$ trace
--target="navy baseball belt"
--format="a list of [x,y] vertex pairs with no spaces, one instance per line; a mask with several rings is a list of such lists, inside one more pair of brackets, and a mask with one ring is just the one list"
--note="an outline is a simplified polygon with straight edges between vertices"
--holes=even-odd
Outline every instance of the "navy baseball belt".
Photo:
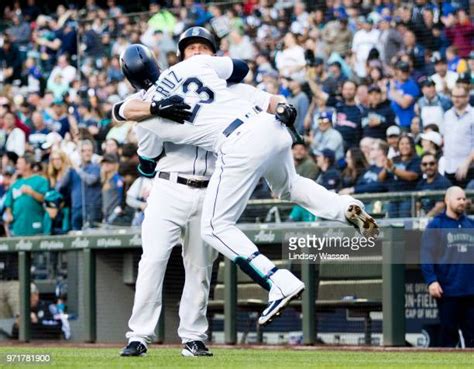
[[[177,176],[176,179],[176,183],[186,185],[190,187],[197,188],[207,188],[209,183],[209,180],[199,180]],[[170,172],[159,172],[158,175],[159,178],[171,181],[173,181],[173,177],[172,179]]]
[[[247,120],[238,119],[236,119],[230,123],[225,129],[222,133],[227,137],[228,137],[239,127]],[[263,111],[262,110],[259,106],[254,106],[250,112],[246,114],[245,113],[245,118],[250,118],[251,116],[259,113]]]

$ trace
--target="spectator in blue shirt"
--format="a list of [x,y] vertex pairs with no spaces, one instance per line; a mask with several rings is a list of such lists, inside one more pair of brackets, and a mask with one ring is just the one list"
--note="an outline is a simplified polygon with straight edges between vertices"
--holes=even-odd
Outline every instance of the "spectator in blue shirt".
[[70,124],[69,119],[67,113],[67,107],[62,99],[55,99],[53,102],[53,109],[55,114],[55,118],[52,124],[52,130],[58,132],[63,138],[70,130]]
[[100,166],[91,162],[94,149],[93,143],[89,140],[85,140],[80,143],[81,157],[81,164],[79,165],[73,163],[73,167],[58,184],[59,191],[66,189],[71,192],[71,202],[72,230],[79,230],[85,226],[92,226],[96,223],[102,220],[101,210],[102,204],[102,192],[100,179]]
[[344,151],[351,147],[358,146],[362,135],[362,127],[361,123],[364,112],[364,108],[355,101],[357,89],[357,85],[354,81],[346,80],[342,86],[342,99],[337,98],[328,94],[321,90],[320,86],[312,81],[308,81],[312,92],[317,99],[324,101],[327,106],[332,107],[336,110],[336,119],[334,123],[334,128],[340,132],[344,141]]
[[344,188],[339,191],[339,194],[370,193],[385,192],[386,190],[385,184],[380,181],[378,177],[384,167],[389,149],[389,145],[384,140],[376,139],[372,144],[370,150],[369,159],[373,164],[367,167],[367,168],[358,178],[354,186]]
[[[383,169],[379,175],[379,180],[384,182],[389,192],[414,191],[418,181],[421,176],[420,165],[420,160],[416,153],[415,144],[413,138],[405,134],[400,137],[398,148],[400,155],[391,160],[387,159]],[[389,217],[410,217],[411,213],[411,200],[392,200],[389,205]]]
[[47,135],[51,132],[47,127],[44,121],[42,114],[38,111],[34,111],[31,116],[32,129],[30,134],[28,138],[29,143],[34,147],[38,147],[42,145],[46,140]]
[[408,131],[410,127],[412,119],[415,115],[415,111],[414,109],[415,103],[420,93],[418,86],[414,80],[410,76],[410,66],[407,62],[401,61],[395,65],[395,79],[390,82],[388,97],[391,101],[392,108],[396,115],[400,127],[406,131]]
[[[446,190],[451,186],[451,182],[445,177],[438,172],[438,161],[434,153],[426,152],[421,157],[421,169],[424,178],[419,181],[416,188],[417,191],[425,191]],[[420,202],[418,204],[423,215],[429,217],[435,216],[444,210],[444,201],[437,201],[433,198],[420,198]]]
[[341,172],[337,168],[335,164],[335,151],[328,149],[323,150],[314,152],[317,158],[317,164],[321,171],[319,175],[316,180],[317,183],[323,186],[329,190],[336,190],[340,187],[341,179]]
[[472,242],[474,226],[474,221],[464,214],[466,206],[466,197],[464,192],[460,187],[454,186],[448,189],[445,197],[446,211],[434,218],[428,225],[423,235],[421,251],[422,272],[430,294],[436,301],[438,306],[441,329],[441,345],[445,347],[456,347],[460,341],[459,330],[461,330],[466,347],[474,347],[474,246]]
[[118,171],[119,165],[119,159],[118,155],[111,153],[105,153],[101,161],[102,195],[103,202],[102,206],[103,218],[105,223],[110,224],[114,223],[119,216],[122,215],[124,202],[124,181],[123,177],[119,175]]
[[357,84],[352,81],[345,81],[342,86],[342,100],[337,99],[333,96],[329,97],[326,102],[327,106],[334,107],[336,111],[336,120],[334,126],[335,129],[340,132],[344,140],[344,151],[351,147],[358,146],[360,140],[362,136],[362,127],[361,123],[364,112],[364,108],[355,101],[357,89]]
[[381,89],[378,85],[373,85],[368,88],[368,97],[369,103],[368,107],[365,111],[362,120],[363,137],[368,137],[384,139],[386,134],[386,130],[395,123],[395,115],[388,100],[384,99]]

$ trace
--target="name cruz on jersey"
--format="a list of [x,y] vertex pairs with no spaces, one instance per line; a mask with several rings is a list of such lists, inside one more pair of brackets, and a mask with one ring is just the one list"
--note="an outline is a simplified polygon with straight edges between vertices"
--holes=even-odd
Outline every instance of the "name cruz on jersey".
[[242,98],[227,87],[227,82],[236,82],[243,79],[248,70],[242,67],[232,59],[227,57],[216,57],[204,55],[197,55],[175,65],[163,73],[154,87],[155,91],[154,99],[158,100],[173,95],[181,95],[192,108],[193,113],[188,123],[182,125],[166,122],[158,118],[150,119],[140,123],[145,128],[155,133],[164,140],[180,144],[190,144],[199,146],[207,150],[216,152],[222,139],[222,132],[235,119],[246,119],[245,115],[252,110],[255,104],[251,101]]

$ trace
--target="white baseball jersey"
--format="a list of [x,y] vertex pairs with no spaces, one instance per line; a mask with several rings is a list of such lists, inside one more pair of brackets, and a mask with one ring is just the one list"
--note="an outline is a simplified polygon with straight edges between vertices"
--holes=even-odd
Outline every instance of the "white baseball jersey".
[[[151,133],[140,125],[135,125],[134,130],[138,140],[138,155],[150,158],[155,158],[161,155],[157,168],[159,171],[172,172],[176,172],[188,177],[199,178],[203,177],[207,178],[211,176],[214,170],[215,162],[214,154],[195,146],[187,145],[177,145],[170,142],[164,142],[157,136]],[[125,101],[117,103],[120,107],[117,111],[113,109],[116,120],[126,120],[124,113],[125,106],[132,100],[152,101],[155,91],[155,87],[153,86],[146,91],[142,90],[128,97]]]
[[[138,154],[144,157],[155,158],[162,155],[156,168],[160,171],[171,172],[177,172],[183,175],[193,177],[208,177],[212,175],[215,165],[215,154],[196,146],[183,144],[179,145],[171,142],[165,142],[159,137],[141,124],[137,124],[134,128],[139,143]],[[243,84],[237,84],[227,87],[231,92],[241,98],[250,102],[252,106],[256,105],[265,112],[270,104],[271,94],[258,90],[251,86]],[[147,91],[142,90],[130,96],[121,104],[120,108],[116,113],[115,119],[124,120],[124,110],[127,103],[134,99],[138,99],[144,101],[158,100],[162,98],[161,94],[157,92],[157,86],[152,86]]]
[[[225,136],[222,134],[226,127],[238,118],[243,120],[247,119],[246,114],[252,113],[255,105],[255,99],[252,95],[258,93],[255,88],[248,86],[244,91],[233,91],[227,87],[226,80],[233,74],[233,63],[231,58],[225,57],[215,57],[203,55],[198,55],[177,64],[161,74],[155,88],[155,99],[161,99],[173,95],[181,95],[187,104],[191,105],[193,114],[188,122],[181,124],[172,123],[159,119],[151,119],[140,123],[141,126],[155,133],[165,142],[169,141],[178,144],[191,144],[216,153]],[[256,99],[266,101],[265,105],[268,106],[270,95]],[[249,93],[252,98],[248,100]]]

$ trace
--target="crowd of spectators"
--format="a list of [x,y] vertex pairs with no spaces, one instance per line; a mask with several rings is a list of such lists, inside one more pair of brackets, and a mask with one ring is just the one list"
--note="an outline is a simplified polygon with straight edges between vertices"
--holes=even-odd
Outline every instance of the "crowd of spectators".
[[[474,189],[474,119],[472,83],[474,79],[474,26],[470,17],[469,2],[460,0],[418,0],[410,2],[383,0],[336,0],[316,1],[254,0],[208,5],[190,0],[150,1],[140,14],[128,15],[130,3],[109,0],[102,8],[93,0],[87,0],[84,7],[60,5],[52,12],[34,0],[28,0],[26,5],[17,1],[11,6],[3,6],[3,30],[0,35],[0,134],[1,164],[0,195],[6,234],[25,235],[44,233],[56,234],[99,224],[140,224],[150,188],[150,180],[138,178],[136,144],[131,122],[112,122],[111,107],[133,91],[120,72],[119,55],[129,43],[143,43],[151,48],[163,69],[176,63],[176,40],[182,31],[193,25],[208,27],[220,41],[218,54],[246,60],[251,68],[245,81],[271,93],[284,95],[298,110],[296,129],[306,138],[307,146],[294,146],[295,163],[299,172],[332,190],[347,194],[442,189],[454,184]],[[410,201],[403,199],[389,203],[388,216],[398,217],[411,215]],[[418,204],[418,214],[434,215],[443,205],[427,198]],[[259,188],[259,197],[272,195]],[[21,209],[29,208],[25,223]]]

